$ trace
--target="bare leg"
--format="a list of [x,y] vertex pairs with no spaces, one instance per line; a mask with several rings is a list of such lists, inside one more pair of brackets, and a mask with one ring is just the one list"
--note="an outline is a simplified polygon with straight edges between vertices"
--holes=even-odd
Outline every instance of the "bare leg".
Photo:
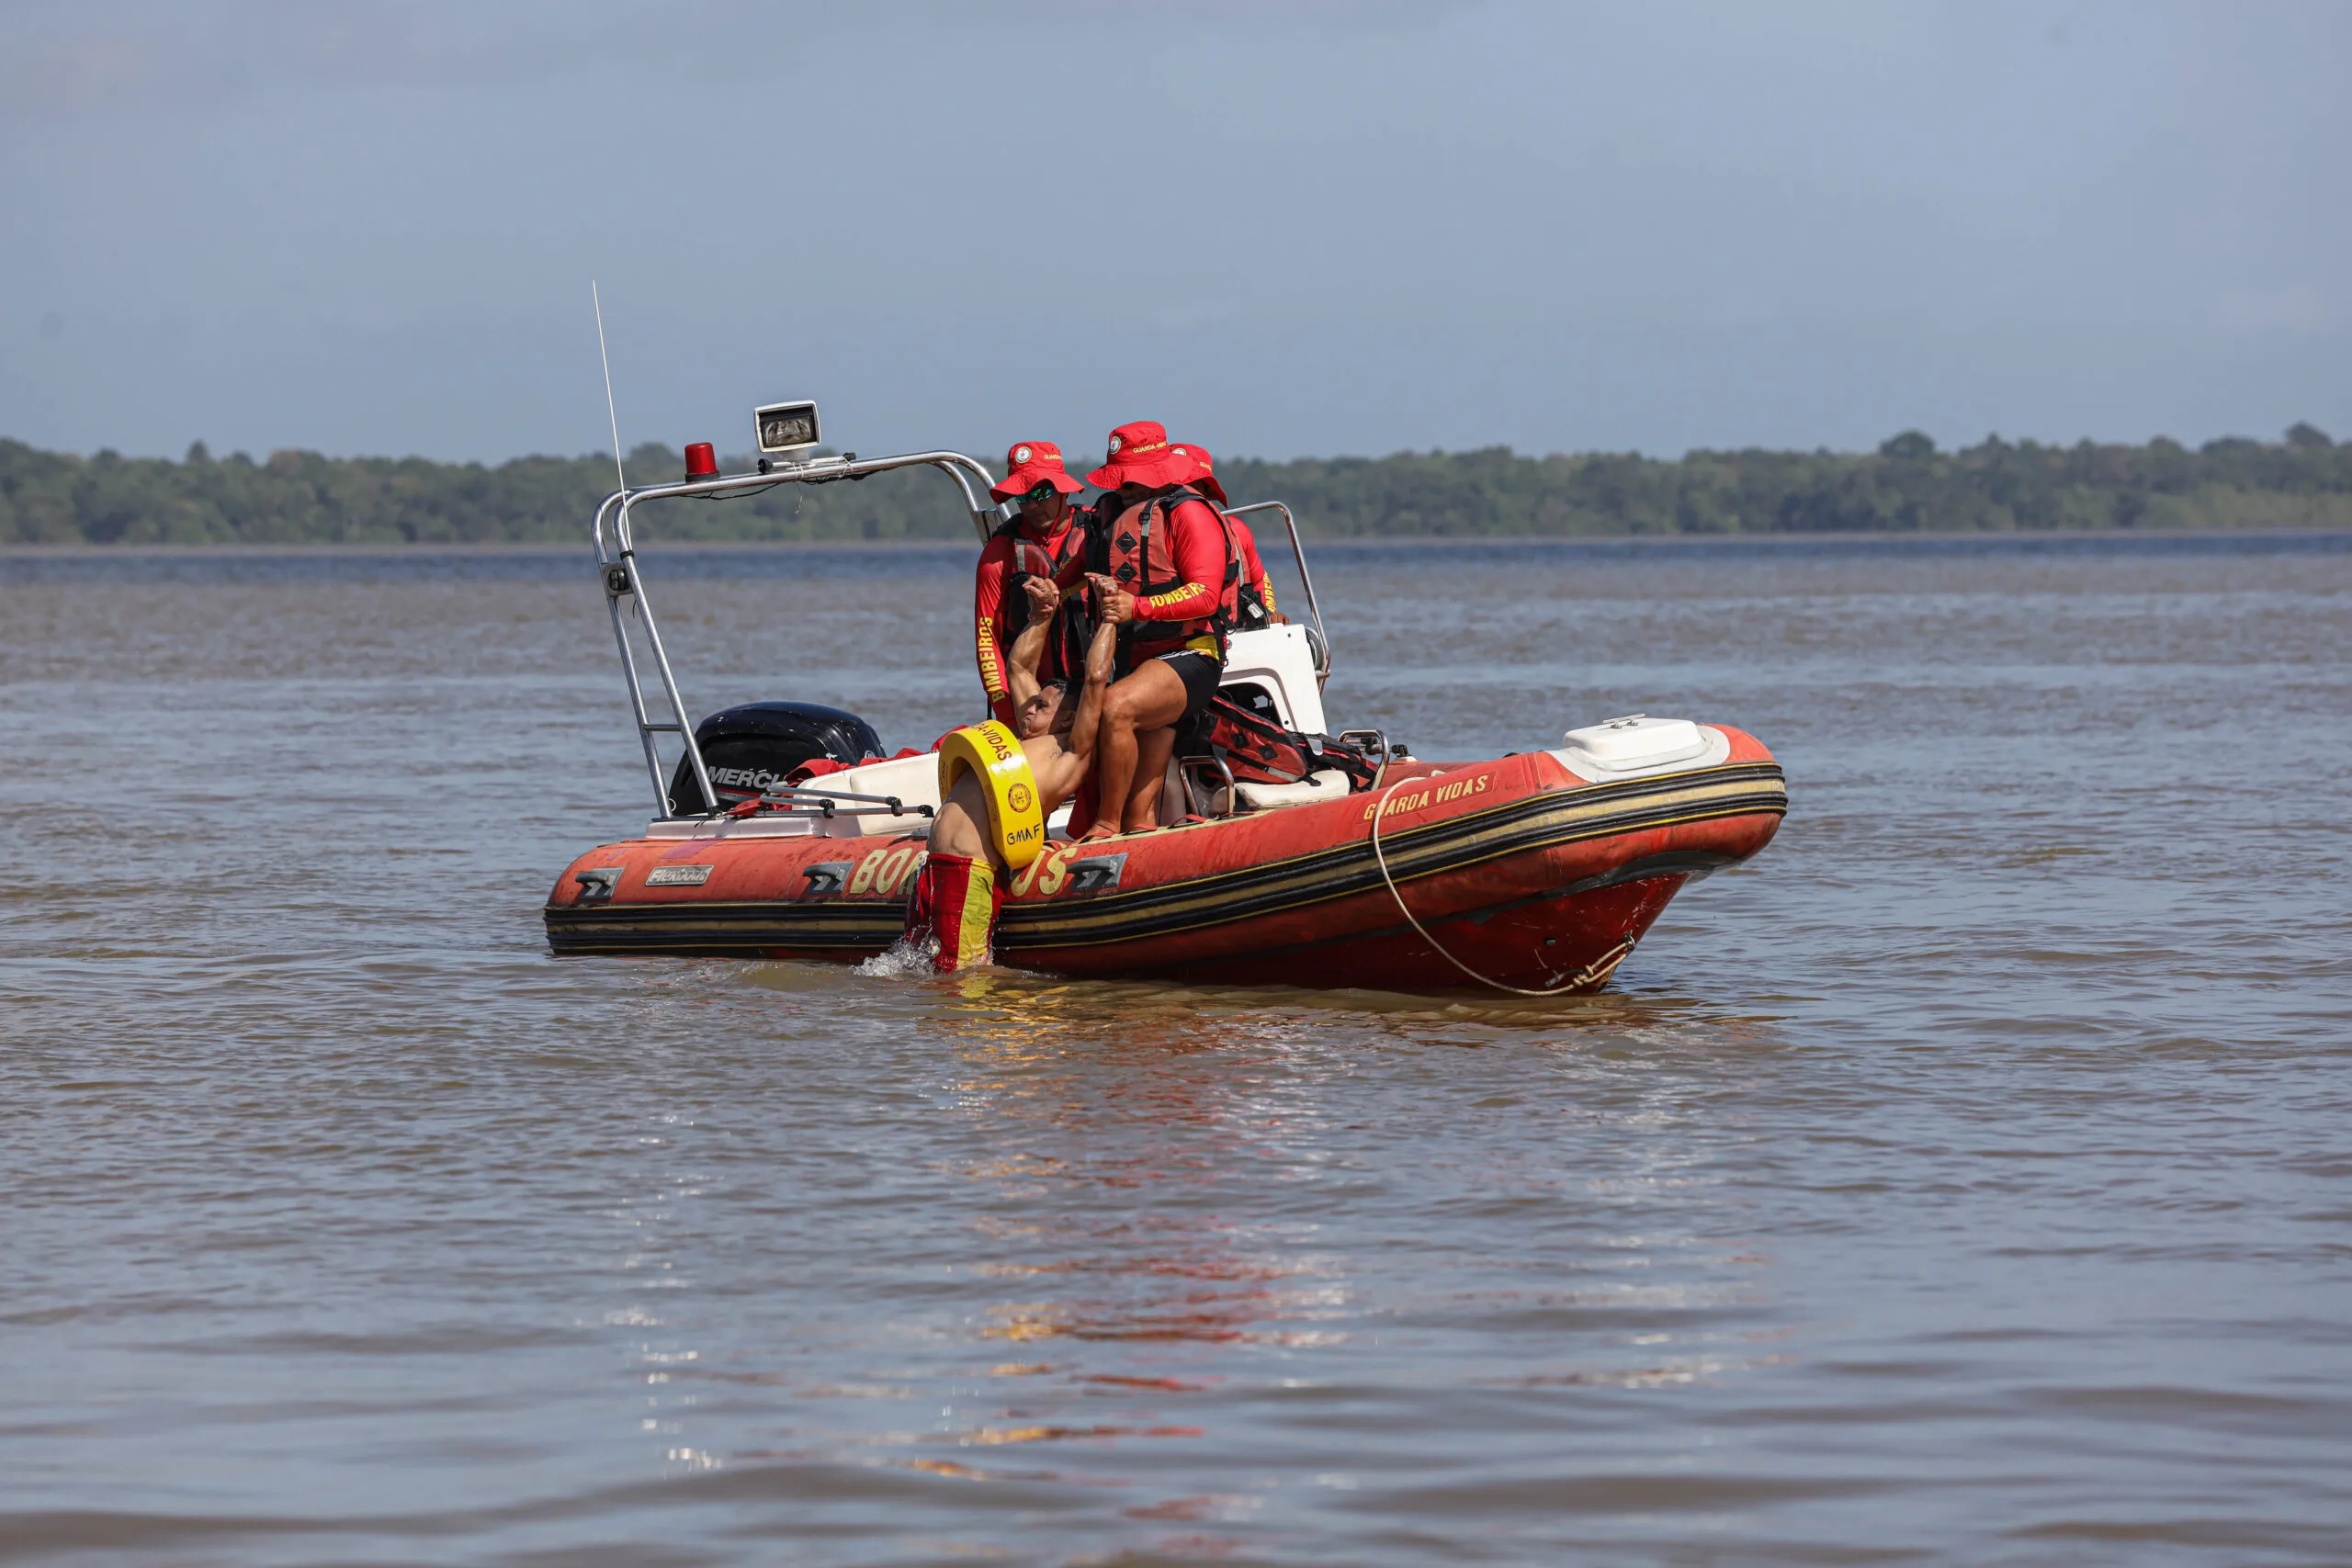
[[983,825],[988,821],[985,790],[977,773],[967,770],[960,776],[935,815],[927,847],[933,852],[976,858],[995,858],[997,853]]
[[1157,808],[1163,787],[1175,737],[1174,727],[1164,727],[1144,732],[1137,737],[1137,759],[1134,784],[1124,814],[1123,831],[1142,831],[1160,824]]
[[1096,749],[1098,818],[1088,837],[1104,837],[1122,829],[1121,820],[1138,773],[1138,732],[1171,727],[1183,714],[1188,695],[1182,680],[1159,659],[1145,662],[1105,692]]

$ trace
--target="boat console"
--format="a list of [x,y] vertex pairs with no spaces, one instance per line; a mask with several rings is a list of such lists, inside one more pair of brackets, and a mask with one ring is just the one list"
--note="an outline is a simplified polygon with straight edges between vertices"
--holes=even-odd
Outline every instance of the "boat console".
[[1328,673],[1328,658],[1322,658],[1313,630],[1305,625],[1288,624],[1235,632],[1228,638],[1227,661],[1220,684],[1221,692],[1263,713],[1290,730],[1311,735],[1328,732],[1321,689]]

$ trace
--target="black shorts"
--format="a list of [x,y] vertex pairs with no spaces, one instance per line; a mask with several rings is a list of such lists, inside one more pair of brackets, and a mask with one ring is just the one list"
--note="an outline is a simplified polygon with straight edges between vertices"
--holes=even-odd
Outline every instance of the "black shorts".
[[1189,649],[1182,649],[1157,657],[1182,680],[1186,692],[1186,708],[1178,722],[1180,727],[1194,718],[1205,709],[1218,689],[1222,676],[1223,663],[1211,655]]

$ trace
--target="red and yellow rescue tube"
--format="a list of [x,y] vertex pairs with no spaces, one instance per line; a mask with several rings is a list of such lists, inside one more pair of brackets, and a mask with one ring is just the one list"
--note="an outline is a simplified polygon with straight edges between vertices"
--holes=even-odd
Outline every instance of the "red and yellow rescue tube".
[[1033,863],[1046,843],[1046,830],[1038,789],[1024,750],[1011,728],[993,719],[950,732],[940,743],[938,781],[941,799],[946,799],[965,773],[978,776],[987,807],[987,832],[992,845],[1010,868],[1017,872]]
[[[1000,964],[1076,976],[1171,976],[1226,982],[1438,991],[1475,987],[1446,955],[1503,987],[1566,992],[1594,989],[1605,982],[1685,882],[1754,855],[1771,840],[1787,805],[1781,771],[1760,742],[1720,726],[1730,748],[1716,764],[1603,784],[1586,782],[1544,750],[1478,762],[1393,765],[1376,793],[1086,843],[1055,841],[1019,863],[1006,886],[993,948]],[[878,837],[636,840],[591,850],[560,877],[544,913],[550,944],[558,953],[653,953],[858,960],[886,949],[899,936],[923,840]],[[1381,812],[1380,856],[1370,843],[1374,812]]]

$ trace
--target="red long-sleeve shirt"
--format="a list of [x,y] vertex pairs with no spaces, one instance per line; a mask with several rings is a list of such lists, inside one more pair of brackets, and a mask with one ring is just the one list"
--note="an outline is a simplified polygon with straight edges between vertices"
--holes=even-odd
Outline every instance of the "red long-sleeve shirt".
[[[1010,536],[999,536],[989,539],[978,559],[975,585],[975,638],[977,661],[993,716],[1009,725],[1013,721],[1006,662],[1015,633],[1012,627],[1006,592],[1013,568],[1013,544]],[[1035,540],[1049,555],[1060,552],[1072,522],[1066,520],[1063,527]]]
[[1278,608],[1270,577],[1258,552],[1251,531],[1240,518],[1228,515],[1226,521],[1233,531],[1241,567],[1241,581],[1256,586],[1265,609],[1271,614]]
[[1207,618],[1216,613],[1221,595],[1227,562],[1226,536],[1217,517],[1204,502],[1189,500],[1181,502],[1168,520],[1171,547],[1169,553],[1181,581],[1175,588],[1136,602],[1136,617],[1141,621],[1183,621]]

